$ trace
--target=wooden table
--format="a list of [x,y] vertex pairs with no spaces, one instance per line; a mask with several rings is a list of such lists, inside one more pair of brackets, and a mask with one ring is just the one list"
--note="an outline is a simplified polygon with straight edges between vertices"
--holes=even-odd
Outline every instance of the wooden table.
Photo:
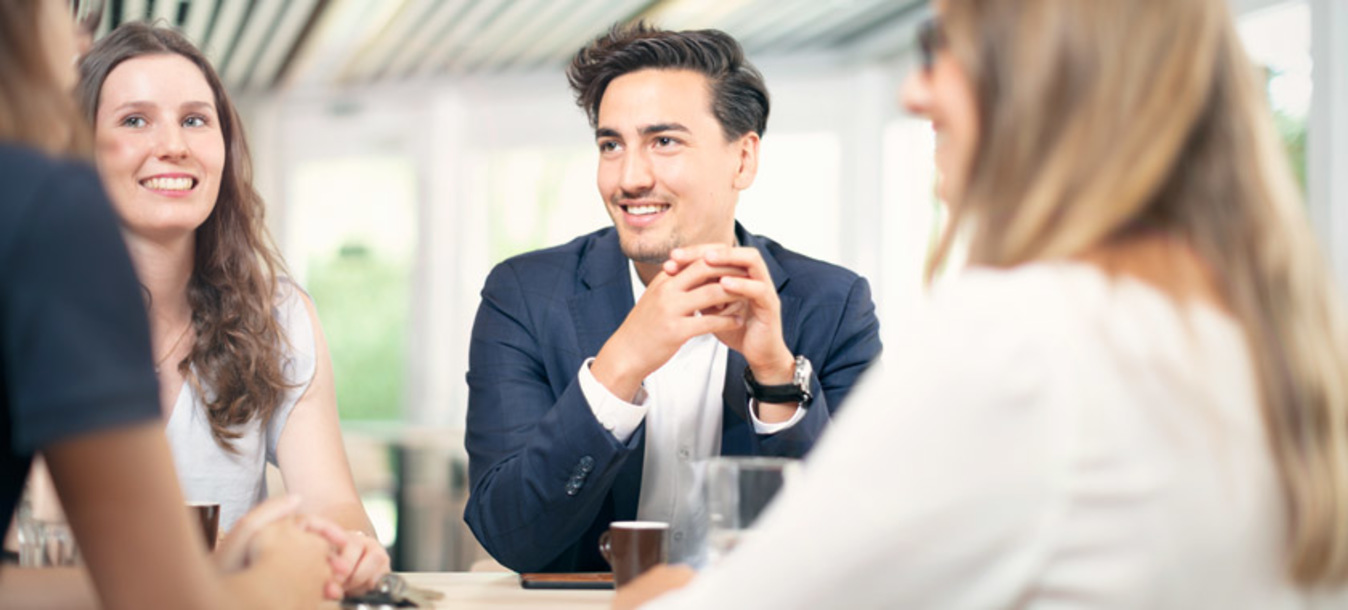
[[599,610],[609,608],[614,594],[612,590],[533,590],[521,588],[518,575],[514,573],[490,572],[444,572],[440,573],[402,573],[409,585],[439,591],[446,595],[436,603],[435,608],[448,610],[511,609]]

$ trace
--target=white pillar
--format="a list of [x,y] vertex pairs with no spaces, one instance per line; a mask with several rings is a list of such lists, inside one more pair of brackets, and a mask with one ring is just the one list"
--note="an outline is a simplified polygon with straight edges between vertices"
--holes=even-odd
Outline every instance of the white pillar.
[[1313,93],[1307,128],[1307,176],[1308,204],[1312,220],[1323,243],[1341,288],[1348,288],[1348,3],[1343,0],[1310,0],[1312,27]]

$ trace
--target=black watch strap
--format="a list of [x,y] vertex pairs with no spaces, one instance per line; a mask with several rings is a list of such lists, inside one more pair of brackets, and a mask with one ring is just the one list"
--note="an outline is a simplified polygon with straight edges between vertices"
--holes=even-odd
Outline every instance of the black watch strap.
[[751,368],[746,366],[744,373],[744,383],[749,396],[759,403],[776,404],[798,403],[802,407],[808,406],[812,400],[811,387],[812,367],[810,361],[802,355],[798,355],[792,382],[787,384],[775,385],[767,385],[759,384],[754,377]]

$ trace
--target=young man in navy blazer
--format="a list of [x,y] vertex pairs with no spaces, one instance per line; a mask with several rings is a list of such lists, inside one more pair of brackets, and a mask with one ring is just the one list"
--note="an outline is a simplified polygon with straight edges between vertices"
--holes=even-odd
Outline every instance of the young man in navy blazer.
[[698,500],[700,461],[715,455],[805,456],[858,377],[882,350],[867,280],[845,269],[802,256],[745,230],[733,218],[739,191],[752,185],[769,108],[766,86],[735,40],[718,30],[670,32],[639,25],[614,28],[579,51],[568,70],[569,81],[594,128],[599,157],[598,186],[614,225],[566,244],[517,256],[497,265],[486,281],[471,338],[466,442],[471,490],[464,518],[485,548],[501,563],[519,572],[608,570],[597,548],[597,538],[615,519],[668,521],[672,561],[696,559],[705,515]]

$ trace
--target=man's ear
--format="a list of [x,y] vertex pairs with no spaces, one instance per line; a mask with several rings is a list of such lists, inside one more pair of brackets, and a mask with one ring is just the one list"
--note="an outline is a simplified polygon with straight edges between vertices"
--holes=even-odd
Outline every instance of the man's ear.
[[758,167],[760,140],[759,134],[750,131],[739,137],[733,145],[738,148],[739,156],[739,165],[732,184],[736,190],[743,190],[749,188],[755,179]]

